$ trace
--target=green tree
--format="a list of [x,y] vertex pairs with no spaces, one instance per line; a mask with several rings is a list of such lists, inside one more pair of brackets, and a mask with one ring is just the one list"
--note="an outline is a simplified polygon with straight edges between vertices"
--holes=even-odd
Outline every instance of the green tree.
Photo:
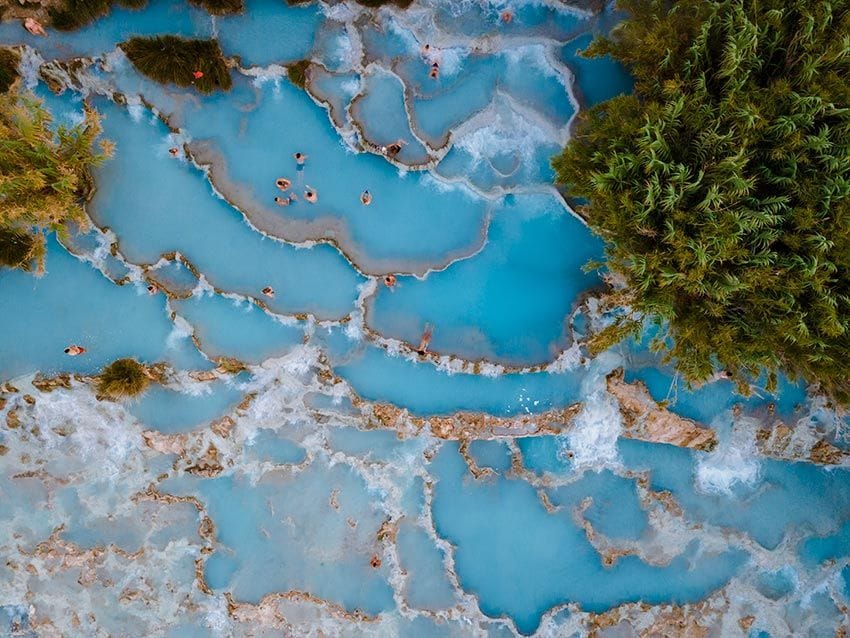
[[619,0],[629,17],[606,38],[597,39],[585,54],[592,56],[609,54],[627,65],[635,79],[635,93],[599,104],[582,115],[564,152],[552,160],[558,178],[582,215],[606,243],[607,269],[625,284],[611,298],[628,309],[612,327],[597,337],[598,348],[640,332],[648,317],[662,329],[654,343],[691,383],[705,380],[719,368],[728,371],[744,391],[752,379],[767,371],[771,388],[779,371],[817,384],[840,403],[850,402],[850,27],[850,0]]
[[43,268],[44,246],[44,230],[55,231],[61,236],[67,233],[68,223],[85,228],[89,220],[82,206],[92,187],[90,168],[100,163],[112,153],[112,145],[102,139],[95,149],[95,140],[102,131],[96,111],[87,108],[84,122],[74,126],[59,126],[54,130],[50,127],[51,117],[40,101],[31,96],[18,94],[14,86],[9,93],[0,94],[0,264],[27,268],[34,259]]

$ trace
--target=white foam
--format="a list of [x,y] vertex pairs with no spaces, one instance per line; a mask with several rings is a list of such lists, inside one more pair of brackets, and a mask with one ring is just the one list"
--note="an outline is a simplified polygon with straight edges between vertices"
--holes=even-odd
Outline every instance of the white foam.
[[334,4],[327,4],[323,2],[318,4],[321,11],[328,19],[344,23],[353,21],[359,13],[366,9],[355,4],[342,2]]
[[574,420],[572,429],[566,439],[567,446],[572,453],[573,465],[580,468],[590,468],[598,471],[604,466],[618,463],[619,456],[617,442],[622,429],[622,419],[617,402],[605,390],[600,388],[586,398],[582,410]]
[[760,463],[756,446],[754,423],[747,419],[741,419],[731,422],[730,414],[713,421],[712,426],[717,430],[720,443],[713,452],[700,458],[697,463],[695,471],[696,488],[705,493],[731,494],[736,486],[753,487],[760,479]]
[[440,50],[436,57],[440,65],[440,74],[444,77],[452,77],[461,71],[464,63],[469,55],[469,50],[462,48],[449,48]]
[[341,90],[346,93],[350,97],[352,97],[360,92],[362,88],[362,82],[359,76],[358,77],[347,80],[341,83],[340,86]]
[[266,67],[251,67],[240,71],[249,77],[253,77],[252,84],[257,87],[261,87],[268,82],[273,82],[277,83],[280,79],[287,76],[287,71],[284,66],[277,64],[271,64]]
[[175,314],[173,320],[173,327],[166,339],[166,347],[173,350],[178,348],[181,340],[191,337],[194,333],[194,328],[185,318],[178,314]]
[[24,85],[27,89],[32,90],[36,87],[39,81],[39,70],[44,61],[43,57],[33,48],[26,46],[21,51],[18,68],[18,72],[22,79]]
[[213,295],[215,291],[214,287],[210,284],[203,273],[201,273],[198,282],[191,292],[193,297],[203,297],[207,295]]
[[231,631],[229,615],[228,614],[226,600],[220,596],[215,598],[207,605],[207,612],[204,617],[204,621],[207,627],[217,635],[224,635]]
[[331,59],[339,62],[340,67],[339,71],[350,71],[358,68],[362,57],[362,47],[358,35],[354,29],[347,27],[345,32],[339,34],[334,40],[332,48]]
[[549,57],[547,46],[540,44],[533,44],[504,50],[502,54],[510,67],[514,70],[522,71],[530,67],[542,72],[545,77],[549,77],[556,78],[562,84],[566,86],[563,75],[562,75]]
[[581,395],[584,399],[582,411],[575,417],[570,432],[565,439],[566,447],[571,451],[574,466],[581,468],[590,468],[598,471],[607,466],[620,464],[617,443],[622,430],[622,418],[617,401],[607,392],[606,378],[609,372],[621,364],[621,357],[608,351],[601,354],[592,362],[587,375],[582,382]]
[[351,313],[349,322],[345,325],[344,332],[347,337],[352,340],[357,341],[361,340],[364,335],[364,325],[365,323],[363,310],[363,306],[367,298],[374,294],[377,288],[377,280],[374,278],[370,278],[358,286],[358,297],[355,303],[356,307],[355,311]]
[[495,378],[504,374],[505,370],[504,366],[497,364],[489,362],[482,362],[479,367],[480,374],[486,377]]
[[505,96],[497,96],[489,108],[456,129],[452,137],[455,147],[466,152],[471,158],[471,168],[498,155],[511,155],[517,157],[523,165],[531,165],[539,148],[548,145],[562,141],[563,136],[555,127],[546,124],[541,116],[533,114],[527,109],[521,109]]
[[138,95],[134,96],[127,96],[127,110],[133,121],[137,123],[141,121],[147,110]]
[[576,340],[570,347],[565,350],[553,361],[545,367],[545,371],[550,373],[557,374],[575,370],[581,365],[582,357],[581,348],[580,344]]

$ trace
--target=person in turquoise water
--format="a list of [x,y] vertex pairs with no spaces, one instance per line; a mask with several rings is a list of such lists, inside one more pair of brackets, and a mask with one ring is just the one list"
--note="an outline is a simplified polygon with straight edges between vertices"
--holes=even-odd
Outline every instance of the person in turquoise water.
[[371,205],[372,200],[372,196],[369,190],[364,190],[361,194],[360,199],[361,203],[365,206]]
[[307,158],[306,154],[300,152],[296,152],[292,155],[296,162],[296,166],[297,176],[296,181],[299,186],[303,185],[304,181],[304,169]]
[[432,337],[433,329],[432,325],[429,323],[427,323],[421,337],[417,352],[420,356],[424,356],[427,351]]

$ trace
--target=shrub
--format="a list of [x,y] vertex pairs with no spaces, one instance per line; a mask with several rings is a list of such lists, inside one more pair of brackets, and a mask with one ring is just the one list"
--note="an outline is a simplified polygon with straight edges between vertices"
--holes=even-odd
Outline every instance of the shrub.
[[35,240],[32,235],[23,231],[10,228],[6,228],[0,227],[0,265],[13,268],[25,268],[33,256]]
[[194,5],[203,8],[212,15],[222,15],[243,13],[244,9],[244,4],[243,0],[189,0]]
[[31,234],[32,228],[52,230],[63,236],[69,221],[84,228],[88,225],[88,218],[82,206],[91,184],[90,169],[104,160],[113,151],[110,143],[101,140],[99,153],[93,145],[101,130],[98,115],[87,108],[84,123],[70,127],[59,126],[55,132],[50,128],[51,116],[38,99],[14,93],[0,94],[0,220],[0,227],[19,238],[11,240],[7,249],[12,256],[21,248],[20,235],[28,235],[34,240],[29,253],[43,266],[44,238],[43,233]]
[[[114,0],[65,0],[64,5],[59,8],[51,8],[49,13],[53,27],[59,30],[66,31],[74,30],[87,25],[101,17],[105,16],[110,10]],[[117,3],[128,8],[138,9],[146,6],[146,0],[117,0]]]
[[588,49],[589,56],[609,54],[627,65],[635,78],[635,95],[616,97],[581,115],[573,138],[553,163],[559,181],[568,187],[569,196],[587,200],[577,208],[606,243],[607,267],[627,285],[613,298],[626,304],[627,313],[599,339],[601,344],[639,333],[647,316],[662,329],[654,343],[691,383],[708,379],[719,367],[734,376],[743,391],[765,370],[772,390],[778,371],[816,383],[840,402],[850,401],[850,161],[850,0],[678,0],[619,0],[630,17]]
[[[184,87],[193,86],[203,93],[210,93],[218,89],[228,90],[233,85],[228,68],[217,40],[191,40],[173,36],[157,36],[153,37],[135,37],[119,45],[136,68],[145,75],[161,83],[172,83]],[[203,77],[196,79],[192,76],[194,71],[202,71]]]
[[151,380],[147,375],[145,367],[136,360],[129,358],[123,358],[115,361],[104,368],[97,382],[97,391],[99,395],[111,398],[121,398],[138,396],[146,390]]

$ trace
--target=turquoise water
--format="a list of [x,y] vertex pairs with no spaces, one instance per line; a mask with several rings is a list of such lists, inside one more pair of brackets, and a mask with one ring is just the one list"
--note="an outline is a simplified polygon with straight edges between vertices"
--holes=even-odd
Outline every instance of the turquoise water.
[[[559,250],[583,227],[573,216],[565,216],[557,200],[550,196],[511,197],[496,209],[489,228],[487,244],[480,253],[426,279],[400,278],[394,289],[380,288],[369,317],[370,323],[382,334],[409,342],[416,341],[426,322],[436,325],[430,348],[437,352],[454,353],[469,359],[483,359],[517,365],[531,365],[549,361],[568,344],[564,321],[579,293],[599,283],[593,275],[577,275],[588,260],[601,254],[601,246],[592,240],[570,252]],[[553,257],[543,264],[531,257],[536,250],[545,251]]]
[[[565,143],[579,109],[632,88],[628,74],[610,59],[586,60],[576,54],[620,18],[608,8],[599,16],[563,4],[421,1],[404,11],[319,2],[300,6],[251,0],[244,15],[211,18],[201,9],[159,0],[138,12],[120,8],[78,32],[33,39],[15,22],[0,23],[0,43],[28,45],[21,71],[59,123],[79,121],[84,97],[99,111],[116,156],[95,171],[96,193],[87,208],[94,227],[64,238],[49,237],[46,274],[0,270],[0,384],[0,502],[0,546],[6,558],[0,580],[0,635],[144,635],[187,636],[310,635],[441,636],[588,635],[596,615],[614,609],[624,636],[647,629],[659,607],[705,601],[718,614],[702,620],[720,635],[738,635],[740,618],[752,615],[751,635],[834,635],[850,597],[850,477],[845,469],[764,458],[755,433],[780,419],[795,429],[792,449],[804,458],[817,435],[842,445],[845,422],[792,381],[782,380],[777,397],[760,388],[744,399],[724,380],[688,390],[645,344],[627,343],[592,361],[577,342],[600,318],[588,298],[603,282],[582,267],[603,249],[551,185],[550,157]],[[142,78],[114,46],[132,34],[217,35],[225,55],[238,57],[232,91],[205,96]],[[719,445],[711,454],[623,438],[623,418],[603,386],[605,374],[618,367],[676,413],[716,429]],[[96,398],[89,376],[120,356],[160,365],[158,379],[140,398],[117,402]],[[468,429],[469,446],[437,439],[428,428],[455,415],[504,417],[491,441]],[[37,80],[39,62],[90,55],[60,96]],[[579,403],[585,406],[570,425],[552,419],[546,431],[518,421]],[[315,61],[306,92],[290,84],[281,66],[304,58]],[[34,375],[77,374],[66,386],[49,392],[32,385]],[[288,177],[299,200],[285,208],[274,204],[277,177]],[[433,330],[428,357],[414,354],[428,324]],[[407,142],[391,162],[379,148],[399,139]],[[63,354],[70,343],[87,349],[77,358]],[[301,172],[292,157],[297,150],[309,156]],[[319,195],[314,205],[302,198],[308,186]],[[368,207],[358,197],[367,188],[374,198]]]
[[146,426],[167,433],[188,431],[227,414],[244,397],[236,387],[220,382],[198,386],[196,395],[179,388],[155,387],[146,392],[137,403],[132,404],[129,408],[130,413]]

